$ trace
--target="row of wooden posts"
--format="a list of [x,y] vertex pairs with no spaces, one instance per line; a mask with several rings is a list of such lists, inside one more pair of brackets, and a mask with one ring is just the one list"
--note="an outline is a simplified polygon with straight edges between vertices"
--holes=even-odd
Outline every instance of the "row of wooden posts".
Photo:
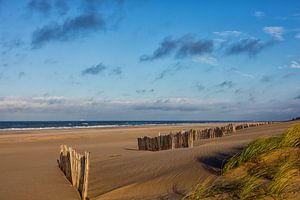
[[193,139],[194,141],[198,141],[202,139],[206,139],[218,137],[222,137],[226,135],[233,134],[237,133],[236,132],[236,128],[234,124],[228,124],[228,125],[220,127],[206,128],[208,129],[198,130],[193,129],[189,130],[193,133]]
[[140,150],[157,151],[170,149],[181,148],[188,148],[194,146],[194,141],[199,141],[199,140],[225,136],[226,135],[235,134],[237,130],[245,129],[246,128],[258,126],[266,124],[270,124],[272,122],[259,122],[255,123],[247,123],[236,125],[231,123],[225,126],[220,127],[216,127],[196,130],[197,129],[191,129],[187,131],[180,131],[176,133],[171,133],[164,135],[160,135],[155,137],[151,137],[145,136],[146,137],[137,138],[138,144],[138,149]]
[[87,199],[88,184],[89,168],[89,152],[85,152],[84,155],[80,154],[70,147],[68,147],[65,145],[61,145],[60,150],[60,156],[58,162],[59,167],[65,175],[66,177],[71,183],[79,192],[83,200]]
[[139,150],[144,150],[155,151],[171,149],[189,147],[193,147],[193,136],[191,132],[187,131],[183,132],[179,132],[175,134],[161,135],[160,136],[151,138],[146,136],[142,138],[138,138],[138,144]]
[[236,126],[236,130],[239,130],[251,127],[253,127],[267,124],[271,124],[274,123],[270,121],[268,122],[263,122],[251,123],[247,123],[241,124]]

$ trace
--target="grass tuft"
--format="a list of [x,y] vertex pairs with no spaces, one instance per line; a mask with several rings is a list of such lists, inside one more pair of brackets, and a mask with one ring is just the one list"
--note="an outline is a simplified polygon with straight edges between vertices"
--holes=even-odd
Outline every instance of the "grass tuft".
[[296,176],[298,172],[298,168],[297,170],[296,165],[297,159],[294,157],[290,157],[282,161],[269,185],[268,190],[268,194],[276,198],[281,197],[288,189],[290,185],[292,178]]
[[255,199],[259,198],[262,194],[261,187],[259,181],[259,177],[255,176],[247,176],[240,179],[241,182],[235,195],[239,198],[237,199],[246,200]]
[[300,147],[300,125],[298,125],[289,129],[284,133],[282,137],[281,146],[286,147]]
[[211,187],[213,184],[212,178],[208,177],[201,183],[196,186],[195,189],[188,194],[182,199],[184,200],[200,200],[206,197],[211,190]]

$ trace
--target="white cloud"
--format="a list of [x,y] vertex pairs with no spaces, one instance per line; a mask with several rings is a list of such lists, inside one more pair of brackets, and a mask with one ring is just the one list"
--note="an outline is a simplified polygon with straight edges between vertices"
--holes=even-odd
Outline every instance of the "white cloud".
[[245,73],[240,71],[235,68],[231,68],[229,71],[233,72],[239,75],[249,78],[254,78],[254,75],[247,73]]
[[242,76],[249,78],[254,78],[254,75],[248,73],[244,73],[239,71],[236,71],[234,72]]
[[296,69],[300,69],[300,63],[296,61],[291,61],[290,68]]
[[276,67],[280,70],[287,68],[289,68],[285,65],[281,66]]
[[279,40],[279,41],[283,40],[284,27],[283,29],[283,27],[275,26],[268,26],[270,27],[265,27],[264,26],[263,31],[266,33],[272,36],[275,40]]
[[217,32],[213,32],[214,34],[222,37],[237,37],[241,36],[246,35],[246,34],[240,31],[233,30],[231,31],[225,31]]
[[300,16],[300,13],[294,13],[293,16],[296,17]]
[[265,16],[265,13],[261,11],[256,11],[254,14],[255,17],[261,18]]
[[201,55],[203,56],[199,56],[195,58],[195,61],[198,62],[208,64],[212,66],[217,66],[218,64],[217,59],[214,57],[210,55]]

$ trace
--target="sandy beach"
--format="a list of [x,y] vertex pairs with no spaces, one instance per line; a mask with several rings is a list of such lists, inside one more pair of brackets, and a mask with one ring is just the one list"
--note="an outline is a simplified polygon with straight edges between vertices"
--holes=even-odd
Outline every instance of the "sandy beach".
[[0,132],[0,154],[1,158],[0,173],[0,187],[1,199],[28,200],[53,199],[80,199],[78,192],[71,186],[59,169],[56,161],[59,154],[59,145],[64,144],[69,145],[82,152],[86,150],[91,152],[91,166],[88,195],[90,199],[102,200],[107,199],[118,199],[122,200],[133,199],[180,199],[184,193],[192,188],[195,184],[209,176],[217,176],[223,160],[237,151],[255,138],[262,136],[267,136],[279,134],[299,121],[281,122],[241,130],[235,135],[214,139],[209,139],[190,149],[179,149],[156,152],[138,151],[136,138],[145,135],[151,136],[158,135],[158,132],[167,133],[172,130],[182,130],[192,128],[203,128],[217,126],[222,124],[200,124],[169,126],[152,126],[105,128],[75,129],[50,130],[4,131]]

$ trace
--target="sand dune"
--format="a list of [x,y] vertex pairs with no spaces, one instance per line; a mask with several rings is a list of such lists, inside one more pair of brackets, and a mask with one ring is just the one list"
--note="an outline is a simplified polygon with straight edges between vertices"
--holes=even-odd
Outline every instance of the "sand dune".
[[209,176],[216,176],[223,159],[233,153],[253,139],[259,136],[278,134],[297,122],[283,122],[239,131],[238,134],[221,138],[207,140],[202,144],[190,149],[179,149],[156,152],[137,151],[137,145],[136,138],[145,135],[155,136],[159,132],[167,132],[171,130],[179,130],[191,128],[204,128],[221,124],[208,124],[177,126],[155,126],[91,129],[79,129],[24,131],[0,132],[0,154],[1,158],[0,173],[0,187],[1,199],[79,199],[79,195],[64,177],[58,168],[56,162],[60,144],[67,144],[81,151],[87,150],[91,152],[91,165],[89,195],[90,199],[177,199],[199,181]]

